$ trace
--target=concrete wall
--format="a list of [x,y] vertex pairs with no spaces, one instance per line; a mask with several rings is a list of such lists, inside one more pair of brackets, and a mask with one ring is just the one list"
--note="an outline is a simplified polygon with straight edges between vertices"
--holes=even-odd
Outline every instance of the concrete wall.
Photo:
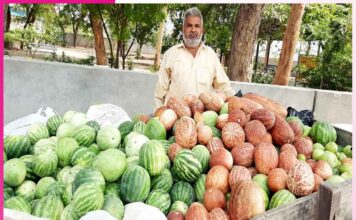
[[[18,58],[9,58],[5,57],[4,90],[4,116],[5,124],[20,117],[34,112],[42,106],[50,106],[62,114],[68,110],[73,110],[86,112],[89,106],[94,104],[111,103],[123,107],[131,117],[136,113],[144,113],[148,114],[153,112],[153,95],[155,84],[157,78],[155,74],[117,70],[100,67],[93,67],[59,63],[53,63],[41,61],[30,61]],[[243,93],[252,92],[258,93],[277,101],[286,107],[291,106],[298,110],[309,109],[314,109],[316,119],[339,124],[352,124],[352,106],[351,93],[345,92],[337,92],[290,87],[236,82],[232,82],[232,86],[237,92],[240,88]]]

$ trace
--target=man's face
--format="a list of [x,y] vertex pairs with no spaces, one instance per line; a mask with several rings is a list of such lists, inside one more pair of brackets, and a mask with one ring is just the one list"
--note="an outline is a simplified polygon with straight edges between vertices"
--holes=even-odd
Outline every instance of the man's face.
[[195,16],[188,16],[187,18],[186,16],[185,23],[183,29],[183,38],[184,42],[187,47],[194,48],[198,47],[201,41],[203,32],[203,28],[201,24],[201,20],[199,17]]

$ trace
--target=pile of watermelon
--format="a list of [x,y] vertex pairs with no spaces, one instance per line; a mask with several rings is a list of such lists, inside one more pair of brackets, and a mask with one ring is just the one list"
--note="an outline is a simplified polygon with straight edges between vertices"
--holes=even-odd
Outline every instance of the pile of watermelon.
[[87,213],[96,210],[105,210],[117,219],[123,219],[125,204],[140,201],[158,208],[170,219],[240,219],[250,218],[267,210],[293,202],[299,197],[316,192],[321,182],[325,181],[336,184],[352,177],[352,146],[340,146],[336,144],[336,131],[330,124],[323,122],[315,122],[312,127],[305,126],[297,117],[286,117],[286,110],[275,102],[257,94],[247,94],[243,97],[232,97],[226,98],[220,94],[211,94],[203,93],[199,97],[187,96],[181,99],[173,97],[162,107],[156,110],[154,117],[140,114],[136,115],[132,121],[123,122],[118,128],[110,125],[101,127],[97,122],[88,120],[85,114],[69,110],[63,116],[57,115],[50,117],[46,124],[36,123],[31,125],[26,136],[7,136],[4,140],[4,191],[5,207],[34,215],[51,219],[79,219]]

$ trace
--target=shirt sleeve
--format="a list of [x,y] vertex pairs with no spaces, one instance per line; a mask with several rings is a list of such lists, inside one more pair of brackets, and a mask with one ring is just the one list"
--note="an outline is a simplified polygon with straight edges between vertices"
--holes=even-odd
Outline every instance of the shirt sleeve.
[[213,86],[216,92],[220,92],[224,93],[226,97],[232,96],[236,93],[235,92],[231,87],[230,82],[230,80],[226,74],[216,54],[214,54],[214,64],[215,74],[213,82]]
[[163,59],[161,63],[159,71],[157,72],[158,74],[158,79],[156,85],[154,94],[155,108],[156,109],[164,105],[164,101],[169,89],[170,81],[170,77],[171,71],[167,64],[167,54],[168,53],[164,54]]

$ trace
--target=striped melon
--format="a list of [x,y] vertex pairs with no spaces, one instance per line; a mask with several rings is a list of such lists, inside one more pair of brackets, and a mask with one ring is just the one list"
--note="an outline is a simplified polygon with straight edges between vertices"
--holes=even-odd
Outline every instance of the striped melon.
[[21,160],[25,163],[26,169],[26,179],[28,180],[32,180],[36,182],[39,178],[33,171],[33,164],[32,166],[33,162],[35,156],[33,155],[25,155],[20,158],[20,160]]
[[73,205],[74,204],[70,204],[66,206],[63,211],[61,215],[60,220],[78,220],[79,218],[79,217]]
[[162,145],[164,149],[166,154],[168,153],[169,146],[173,143],[175,143],[170,140],[159,140],[159,141]]
[[145,135],[146,128],[147,126],[144,122],[140,121],[137,121],[134,125],[132,131],[136,132],[140,134]]
[[13,188],[9,186],[6,184],[4,184],[4,189],[3,193],[4,197],[4,201],[8,200],[9,198],[14,197],[15,194]]
[[4,167],[4,182],[8,185],[14,187],[18,186],[23,183],[24,179],[25,181],[26,173],[26,167],[25,163],[22,160],[15,158],[5,162]]
[[161,121],[157,118],[153,118],[148,121],[144,135],[145,134],[149,139],[162,140],[166,140],[166,130],[164,126]]
[[217,137],[221,139],[221,131],[217,128],[214,126],[208,126],[212,129],[213,135],[213,137]]
[[29,139],[31,144],[34,145],[35,143],[41,139],[45,139],[49,137],[49,132],[45,124],[41,123],[35,123],[31,125],[28,130],[27,135]]
[[16,196],[20,196],[24,198],[28,201],[30,201],[34,199],[35,197],[35,191],[36,183],[30,180],[25,180],[21,185],[17,187],[15,192]]
[[181,201],[178,200],[174,202],[173,203],[170,208],[170,211],[176,211],[180,212],[184,215],[185,215],[188,209],[188,205],[185,203]]
[[149,193],[151,184],[150,177],[148,173],[145,169],[141,167],[136,165],[132,165],[127,168],[123,175],[121,179],[120,188],[120,198],[122,198],[124,202],[131,203],[131,202],[144,201],[147,197]]
[[202,167],[200,162],[195,155],[191,150],[181,150],[176,156],[175,158],[173,167],[175,167],[175,169],[179,178],[186,181],[191,182],[195,182],[199,176],[202,172]]
[[66,188],[66,185],[64,183],[60,182],[59,183],[58,181],[53,183],[48,187],[48,191],[47,195],[54,195],[61,198]]
[[285,189],[283,189],[278,191],[273,195],[269,204],[269,208],[267,209],[272,209],[277,207],[281,205],[288,204],[296,200],[296,198],[292,193]]
[[77,111],[69,110],[65,112],[63,116],[63,118],[65,122],[69,122],[76,112]]
[[72,138],[60,138],[57,143],[56,146],[56,150],[55,150],[58,157],[58,163],[60,167],[62,167],[67,166],[71,164],[71,159],[75,150],[80,147],[79,146],[78,143]]
[[157,176],[152,178],[151,186],[151,190],[159,189],[163,191],[168,192],[170,191],[173,185],[173,179],[171,173],[168,169],[164,169],[161,175]]
[[201,145],[196,145],[192,150],[196,157],[200,162],[202,167],[202,173],[206,173],[208,170],[209,166],[210,154],[208,150],[205,146]]
[[73,124],[75,126],[80,126],[86,124],[89,120],[86,115],[87,114],[85,114],[81,112],[75,112],[71,118],[70,117],[69,123]]
[[144,135],[140,134],[136,132],[131,132],[126,136],[124,141],[125,149],[125,153],[127,156],[128,157],[135,156],[139,156],[139,152],[144,143],[146,143],[149,139]]
[[194,184],[194,189],[196,198],[199,202],[203,202],[204,194],[206,189],[205,185],[206,179],[206,174],[201,174],[198,179]]
[[56,148],[56,143],[52,140],[54,139],[42,139],[37,142],[33,147],[33,154],[39,154],[43,153],[47,151],[51,151],[55,152]]
[[119,184],[116,182],[112,183],[106,183],[104,194],[106,196],[111,195],[115,195],[113,196],[119,197]]
[[152,190],[148,196],[145,203],[152,206],[159,208],[165,215],[167,215],[170,207],[171,206],[171,202],[170,195],[166,192],[162,190],[158,189],[154,190]]
[[156,176],[161,174],[165,168],[165,159],[166,155],[162,145],[159,141],[155,140],[150,140],[144,144],[140,150],[139,155],[140,165],[144,167],[148,172],[151,176]]
[[57,135],[56,134],[57,130],[60,125],[64,123],[64,119],[59,115],[54,115],[50,117],[47,121],[46,125],[49,132],[51,136]]
[[94,128],[96,134],[97,134],[101,127],[99,123],[97,121],[91,120],[92,121],[88,121],[86,124],[92,127],[93,128]]
[[71,137],[73,132],[74,131],[76,127],[73,125],[69,123],[64,123],[60,125],[57,130],[56,135],[58,138],[65,137]]
[[134,165],[139,165],[139,157],[137,156],[130,156],[132,157],[128,157],[127,160],[127,166]]
[[94,153],[87,148],[85,147],[78,147],[74,152],[72,156],[71,161],[72,166],[79,165],[83,167],[89,167],[94,159],[95,155]]
[[42,177],[48,176],[52,174],[56,171],[58,163],[58,158],[56,154],[52,151],[48,151],[37,155],[35,155],[33,162],[33,171],[37,176]]
[[321,144],[324,145],[328,144],[330,142],[335,142],[337,137],[337,134],[335,129],[333,126],[326,122],[315,122],[312,127],[309,134],[313,141]]
[[73,195],[72,188],[72,184],[67,184],[66,183],[65,188],[63,192],[61,197],[64,204],[66,206],[72,201]]
[[121,140],[123,141],[124,139],[133,129],[135,122],[131,121],[125,121],[120,124],[118,128],[120,132],[121,136]]
[[104,191],[105,189],[105,180],[102,174],[95,168],[93,168],[89,167],[91,168],[86,168],[79,171],[75,176],[74,180],[72,184],[72,190],[74,194],[78,188],[82,185],[86,183],[89,183],[97,185],[102,189],[100,190]]
[[100,187],[96,184],[91,183],[87,183],[82,185],[74,192],[73,199],[72,203],[75,210],[78,214],[80,216],[82,216],[88,212],[91,211],[97,210],[102,208],[104,203],[104,196],[103,192]]
[[63,211],[64,207],[64,206],[60,198],[54,195],[47,195],[39,200],[35,206],[32,213],[34,216],[52,219],[55,220],[59,220]]
[[35,188],[35,198],[40,199],[47,195],[49,187],[52,183],[56,182],[54,178],[52,177],[45,177],[41,179],[40,179],[37,184]]
[[92,164],[92,167],[94,167],[98,169],[102,174],[107,182],[115,182],[121,177],[127,166],[127,163],[126,156],[124,153],[117,149],[110,148],[106,150],[99,153],[94,160]]
[[31,152],[31,147],[30,140],[25,136],[20,135],[18,136],[7,136],[4,140],[4,148],[7,158],[7,159],[18,158]]
[[117,196],[113,195],[109,195],[104,197],[104,203],[102,209],[106,211],[116,218],[117,219],[122,219],[124,214],[124,205],[120,198]]
[[67,166],[65,167],[64,167],[58,172],[56,176],[56,180],[63,183],[67,183],[67,178],[69,174],[72,167],[71,166]]
[[88,148],[88,150],[92,152],[96,155],[98,155],[100,151],[100,150],[96,143],[91,144]]
[[71,137],[75,139],[80,146],[85,146],[87,147],[94,143],[96,137],[96,133],[94,129],[90,126],[85,124],[77,127],[73,130]]
[[185,203],[186,203],[189,207],[191,203],[195,201],[195,193],[193,188],[190,184],[190,183],[184,181],[180,181],[174,184],[170,193],[171,198],[172,202],[179,201],[181,201]]
[[107,126],[101,127],[101,128],[98,132],[96,139],[96,142],[98,146],[101,150],[105,150],[109,148],[118,148],[118,147],[121,142],[121,137],[120,132],[116,127],[109,125],[111,126]]
[[66,174],[65,181],[68,185],[69,184],[73,183],[74,180],[77,173],[78,173],[85,168],[86,167],[84,167],[80,165],[76,165],[72,167],[69,172],[67,176]]
[[27,200],[20,196],[18,196],[10,198],[5,201],[4,206],[6,208],[15,210],[23,212],[30,214],[31,214],[31,208],[29,202]]

